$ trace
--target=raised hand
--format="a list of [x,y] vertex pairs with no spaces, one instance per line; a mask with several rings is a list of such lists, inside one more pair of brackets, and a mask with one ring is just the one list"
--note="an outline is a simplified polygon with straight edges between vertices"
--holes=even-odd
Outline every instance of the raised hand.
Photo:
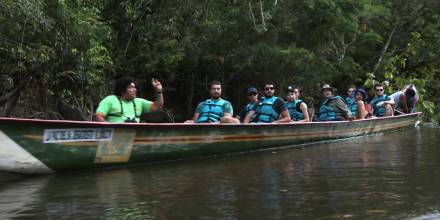
[[161,83],[158,79],[152,78],[151,82],[153,87],[156,92],[162,92],[162,88],[163,90]]

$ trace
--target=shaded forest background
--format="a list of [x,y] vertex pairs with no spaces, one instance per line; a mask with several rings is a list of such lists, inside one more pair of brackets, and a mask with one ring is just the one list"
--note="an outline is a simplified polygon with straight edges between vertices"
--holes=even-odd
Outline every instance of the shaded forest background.
[[183,121],[191,116],[197,103],[208,96],[207,85],[212,79],[224,82],[223,96],[232,102],[236,113],[246,102],[246,87],[253,85],[260,87],[265,80],[275,81],[279,96],[290,83],[302,87],[302,97],[312,106],[320,102],[319,88],[324,83],[331,83],[342,93],[348,85],[365,86],[368,90],[376,82],[389,81],[388,92],[396,91],[405,84],[412,83],[416,84],[422,99],[418,106],[428,120],[439,121],[440,67],[440,1],[436,0],[192,0],[69,0],[1,0],[0,5],[0,115],[31,118],[83,120],[91,120],[94,110],[101,99],[112,93],[115,80],[121,76],[130,75],[138,80],[140,97],[153,99],[153,91],[149,82],[151,77],[159,78],[165,88],[165,111],[174,116],[176,121]]

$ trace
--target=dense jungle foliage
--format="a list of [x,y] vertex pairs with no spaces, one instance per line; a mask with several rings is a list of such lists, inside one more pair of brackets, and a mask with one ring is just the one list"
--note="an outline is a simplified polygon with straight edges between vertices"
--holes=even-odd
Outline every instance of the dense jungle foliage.
[[151,77],[159,78],[165,88],[165,111],[179,122],[189,118],[198,102],[207,97],[207,85],[212,79],[224,82],[223,96],[232,102],[236,113],[246,102],[246,87],[253,85],[260,87],[265,80],[275,81],[279,96],[289,84],[301,86],[302,96],[311,106],[320,104],[319,87],[325,83],[331,83],[342,93],[351,83],[371,90],[372,83],[389,81],[388,92],[396,91],[405,84],[414,83],[420,92],[421,100],[418,105],[418,110],[423,111],[426,119],[439,121],[440,67],[440,1],[436,0],[183,0],[168,1],[159,0],[1,0],[0,8],[0,115],[31,118],[86,120],[91,120],[94,110],[101,99],[112,93],[115,80],[121,76],[129,75],[136,78],[140,86],[140,96],[152,100],[153,91],[149,82]]

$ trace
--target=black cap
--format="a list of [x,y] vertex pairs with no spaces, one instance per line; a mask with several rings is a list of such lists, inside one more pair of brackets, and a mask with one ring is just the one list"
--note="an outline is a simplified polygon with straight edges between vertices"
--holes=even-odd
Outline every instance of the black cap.
[[295,86],[289,85],[286,90],[288,92],[295,92],[295,91],[297,88]]

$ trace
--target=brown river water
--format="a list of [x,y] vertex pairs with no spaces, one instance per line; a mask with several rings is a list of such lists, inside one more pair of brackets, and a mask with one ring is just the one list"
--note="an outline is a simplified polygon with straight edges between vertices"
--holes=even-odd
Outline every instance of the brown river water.
[[440,127],[425,125],[424,126],[391,133],[374,135],[331,142],[231,155],[109,170],[87,171],[63,174],[42,176],[27,176],[5,173],[0,173],[0,219],[418,219],[440,219]]

